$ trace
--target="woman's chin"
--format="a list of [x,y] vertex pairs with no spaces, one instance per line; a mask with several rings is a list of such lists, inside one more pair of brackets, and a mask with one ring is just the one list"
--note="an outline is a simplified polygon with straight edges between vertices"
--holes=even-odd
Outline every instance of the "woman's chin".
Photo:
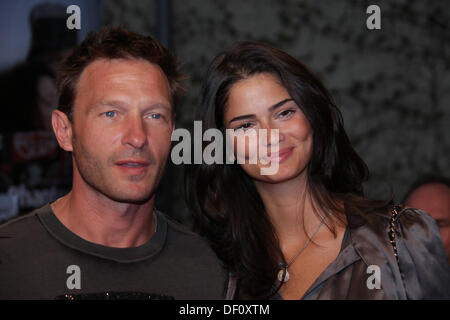
[[300,176],[301,172],[294,172],[290,170],[281,170],[281,167],[276,173],[270,174],[261,174],[259,171],[259,174],[251,175],[251,177],[255,180],[266,183],[273,184],[280,184],[297,178]]

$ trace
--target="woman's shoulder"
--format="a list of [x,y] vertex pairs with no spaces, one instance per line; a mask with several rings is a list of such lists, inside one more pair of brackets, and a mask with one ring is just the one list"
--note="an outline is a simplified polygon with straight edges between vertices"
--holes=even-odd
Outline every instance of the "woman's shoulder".
[[404,208],[398,215],[398,224],[395,230],[398,234],[397,246],[399,267],[404,279],[408,279],[405,283],[405,288],[409,299],[437,299],[441,298],[450,299],[450,267],[447,259],[446,252],[437,223],[429,214],[422,210],[411,208]]
[[361,227],[354,230],[353,235],[363,234],[366,235],[370,234],[373,240],[385,244],[389,243],[388,249],[393,249],[394,256],[399,257],[399,250],[406,248],[410,251],[410,255],[414,256],[425,253],[441,257],[447,261],[444,247],[439,228],[435,220],[427,213],[423,210],[404,206],[400,204],[398,205],[391,205],[370,214],[371,216],[370,220]]
[[391,232],[393,227],[395,227],[395,231],[401,234],[413,231],[415,233],[420,232],[424,232],[428,233],[431,229],[433,235],[437,235],[440,237],[439,229],[434,219],[426,212],[420,209],[405,206],[401,204],[389,205],[367,214],[364,224],[372,231],[383,237],[385,237],[387,227]]
[[372,213],[372,222],[356,228],[352,231],[352,239],[355,247],[362,257],[368,264],[382,264],[393,281],[401,284],[402,288],[396,287],[397,292],[403,291],[400,297],[411,299],[444,298],[450,298],[450,271],[443,242],[437,224],[432,217],[423,210],[397,205]]
[[385,209],[373,213],[375,223],[372,223],[372,230],[380,236],[386,239],[386,230],[390,242],[398,240],[403,242],[408,245],[412,245],[416,246],[420,243],[432,252],[436,251],[435,249],[440,252],[440,247],[444,248],[439,228],[435,220],[426,212],[420,209],[404,206],[400,204],[390,206]]
[[386,220],[386,219],[390,220],[393,216],[397,218],[404,217],[409,221],[415,220],[415,221],[420,223],[421,220],[431,218],[425,211],[415,208],[405,206],[402,204],[397,204],[393,205],[387,205],[376,210],[371,214],[377,217],[382,220]]

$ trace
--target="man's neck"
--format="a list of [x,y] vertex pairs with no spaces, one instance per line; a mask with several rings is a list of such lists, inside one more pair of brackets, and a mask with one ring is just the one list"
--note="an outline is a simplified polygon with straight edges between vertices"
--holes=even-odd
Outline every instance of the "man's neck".
[[118,202],[108,198],[104,195],[97,192],[90,192],[87,194],[80,194],[72,190],[70,193],[51,204],[51,206],[57,218],[71,231],[80,237],[88,241],[98,244],[110,247],[124,248],[140,246],[149,240],[154,233],[156,221],[156,215],[152,214],[154,202],[154,195],[146,202],[142,204],[124,203]]

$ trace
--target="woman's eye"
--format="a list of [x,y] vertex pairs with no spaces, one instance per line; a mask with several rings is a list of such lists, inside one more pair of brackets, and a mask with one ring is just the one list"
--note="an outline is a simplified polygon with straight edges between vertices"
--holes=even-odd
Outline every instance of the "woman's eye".
[[237,131],[241,130],[245,131],[247,129],[251,128],[252,124],[250,123],[245,123],[241,125],[240,126],[235,128],[234,130]]
[[287,110],[280,112],[278,116],[281,118],[290,116],[292,114],[296,111],[294,110]]

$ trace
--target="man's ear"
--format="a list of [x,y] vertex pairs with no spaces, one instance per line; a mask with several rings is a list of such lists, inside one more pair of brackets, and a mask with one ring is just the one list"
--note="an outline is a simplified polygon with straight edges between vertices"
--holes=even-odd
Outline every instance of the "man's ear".
[[52,126],[57,140],[61,148],[66,151],[73,151],[72,140],[72,124],[65,113],[64,113],[59,110],[54,110],[52,113]]

